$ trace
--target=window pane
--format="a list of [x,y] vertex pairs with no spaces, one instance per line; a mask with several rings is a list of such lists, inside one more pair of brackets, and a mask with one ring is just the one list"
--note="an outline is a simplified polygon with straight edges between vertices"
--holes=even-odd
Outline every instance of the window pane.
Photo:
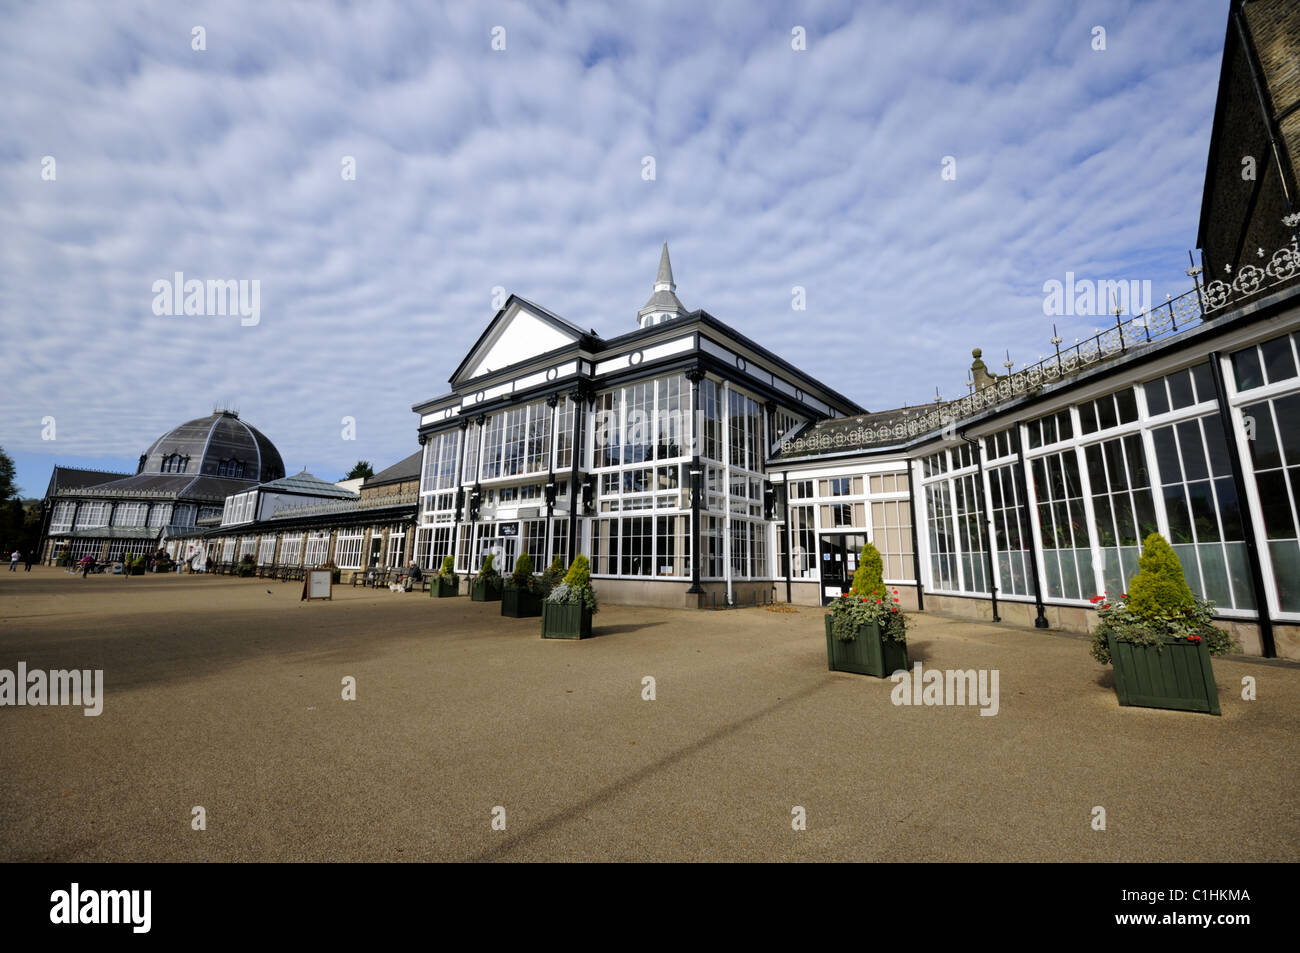
[[1169,405],[1164,378],[1146,383],[1144,388],[1148,407],[1148,413],[1153,416],[1165,413],[1169,410]]
[[1238,391],[1242,391],[1261,386],[1264,382],[1263,376],[1256,348],[1252,346],[1233,355],[1231,359],[1235,383]]
[[1268,382],[1272,383],[1296,377],[1296,367],[1289,335],[1260,344],[1260,349]]

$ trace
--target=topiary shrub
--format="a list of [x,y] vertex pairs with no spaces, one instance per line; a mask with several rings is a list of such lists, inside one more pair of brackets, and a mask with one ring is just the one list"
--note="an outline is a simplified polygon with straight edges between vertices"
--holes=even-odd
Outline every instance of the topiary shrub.
[[565,604],[578,604],[585,605],[593,615],[598,611],[598,601],[590,580],[589,560],[582,554],[577,554],[562,582],[553,589],[547,598],[551,602]]
[[534,584],[532,557],[525,551],[517,558],[514,571],[508,582],[509,587],[515,589],[532,589]]
[[861,596],[883,599],[887,591],[883,578],[883,559],[873,543],[867,542],[863,547],[860,555],[859,564],[854,574],[851,588]]
[[499,573],[494,567],[495,553],[488,553],[485,557],[478,574],[480,578],[498,577]]
[[1168,542],[1157,533],[1152,533],[1144,540],[1143,549],[1138,561],[1139,572],[1130,580],[1127,604],[1128,611],[1139,620],[1155,624],[1177,620],[1195,611],[1195,598],[1186,580],[1183,569],[1176,553]]
[[1095,660],[1106,665],[1111,662],[1107,635],[1119,642],[1154,646],[1159,650],[1170,637],[1205,643],[1210,655],[1220,655],[1238,651],[1240,646],[1230,633],[1216,626],[1213,621],[1213,604],[1194,595],[1188,586],[1178,555],[1161,535],[1154,533],[1145,538],[1139,561],[1139,571],[1130,582],[1130,591],[1113,601],[1104,595],[1093,596],[1091,601],[1098,611],[1098,623],[1092,634],[1090,651]]
[[448,577],[454,575],[454,557],[449,554],[444,559],[440,569],[438,575]]

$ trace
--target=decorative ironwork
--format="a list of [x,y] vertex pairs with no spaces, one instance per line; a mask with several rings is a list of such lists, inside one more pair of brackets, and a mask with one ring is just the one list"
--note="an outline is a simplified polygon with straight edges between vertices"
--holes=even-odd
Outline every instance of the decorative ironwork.
[[272,521],[324,515],[343,514],[357,511],[411,504],[418,502],[418,491],[412,490],[403,493],[374,497],[300,506],[282,506],[277,508],[271,516]]
[[944,403],[929,411],[873,427],[861,425],[851,430],[817,433],[781,441],[781,452],[786,455],[886,445],[938,431],[1005,401],[1031,393],[1140,345],[1177,336],[1251,297],[1300,276],[1300,247],[1294,237],[1290,245],[1276,251],[1265,266],[1243,265],[1230,281],[1216,280],[1196,288],[1126,321],[1117,316],[1115,325],[1069,347],[1061,348],[1059,336],[1052,337],[1055,354],[1015,372],[1010,371],[961,399]]

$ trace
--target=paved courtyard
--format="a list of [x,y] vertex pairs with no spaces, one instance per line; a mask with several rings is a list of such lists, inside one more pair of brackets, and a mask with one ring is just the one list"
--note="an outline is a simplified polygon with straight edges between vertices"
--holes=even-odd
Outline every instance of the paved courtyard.
[[[1118,707],[1109,671],[1089,658],[1086,638],[917,615],[912,618],[911,655],[927,668],[998,670],[1000,694],[997,716],[980,716],[978,707],[901,707],[891,703],[892,682],[827,671],[821,610],[693,611],[607,606],[596,617],[597,637],[580,643],[541,640],[539,620],[501,619],[498,605],[343,587],[329,603],[300,603],[300,584],[218,577],[91,577],[38,566],[31,574],[0,574],[0,669],[104,669],[104,706],[98,718],[71,707],[0,707],[0,861],[425,860],[1290,861],[1300,843],[1300,801],[1295,780],[1300,721],[1300,665],[1238,658],[1214,660],[1223,717]],[[1242,700],[1242,677],[1257,680],[1258,700]],[[195,805],[206,810],[207,830],[190,829]],[[344,677],[356,678],[356,701],[341,699]],[[1106,831],[1091,829],[1095,806],[1106,808]],[[792,830],[794,807],[806,810],[807,830]],[[644,676],[655,678],[656,700],[642,700]],[[491,827],[496,807],[504,808],[506,830]]]

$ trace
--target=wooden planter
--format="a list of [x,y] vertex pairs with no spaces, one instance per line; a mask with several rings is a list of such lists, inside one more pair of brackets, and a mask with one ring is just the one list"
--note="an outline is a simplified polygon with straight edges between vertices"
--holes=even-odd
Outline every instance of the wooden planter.
[[459,578],[455,576],[446,577],[438,575],[431,577],[430,590],[431,598],[455,597],[459,595]]
[[1117,641],[1109,633],[1107,638],[1115,679],[1115,690],[1121,706],[1145,707],[1221,714],[1208,647],[1204,641],[1196,643],[1170,637],[1163,639],[1161,647]]
[[909,669],[906,643],[884,638],[878,625],[874,624],[858,626],[855,639],[846,642],[836,638],[832,629],[832,620],[829,614],[824,618],[829,670],[888,678],[894,671]]
[[547,601],[542,604],[542,637],[557,639],[579,639],[591,637],[592,614],[586,606],[579,604],[560,604]]
[[535,592],[507,587],[503,591],[501,597],[501,613],[502,617],[521,618],[537,617],[542,615],[542,600]]
[[502,597],[502,591],[500,583],[494,586],[489,584],[487,580],[476,577],[470,583],[470,596],[472,601],[481,602],[499,601]]

